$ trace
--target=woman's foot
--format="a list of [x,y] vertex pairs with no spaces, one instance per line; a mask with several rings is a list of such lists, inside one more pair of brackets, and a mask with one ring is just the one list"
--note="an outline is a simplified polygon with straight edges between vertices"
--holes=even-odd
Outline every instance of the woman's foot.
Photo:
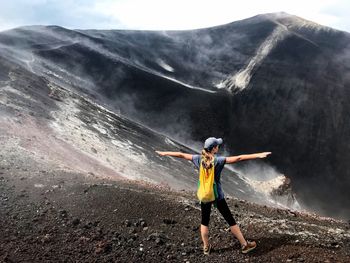
[[248,240],[247,243],[244,247],[243,245],[241,250],[243,254],[245,254],[251,251],[257,247],[255,246],[257,246],[255,241],[249,242]]
[[204,255],[209,255],[210,253],[211,247],[210,243],[208,246],[204,246],[203,249],[203,251]]

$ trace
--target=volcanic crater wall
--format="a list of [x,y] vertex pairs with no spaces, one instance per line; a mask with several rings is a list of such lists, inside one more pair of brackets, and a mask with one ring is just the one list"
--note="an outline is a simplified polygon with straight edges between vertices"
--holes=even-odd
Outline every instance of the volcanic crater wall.
[[183,143],[200,147],[200,141],[211,135],[223,137],[225,141],[224,149],[232,154],[269,150],[274,152],[268,162],[290,178],[298,199],[306,206],[329,216],[350,217],[350,211],[347,204],[350,199],[349,187],[350,127],[349,117],[350,81],[350,34],[338,31],[286,14],[263,15],[217,27],[190,31],[127,31],[69,30],[58,27],[31,27],[2,32],[0,36],[1,47],[11,51],[6,58],[14,60],[21,54],[22,60],[16,62],[29,67],[33,71],[66,88],[82,92],[109,108],[146,125]]

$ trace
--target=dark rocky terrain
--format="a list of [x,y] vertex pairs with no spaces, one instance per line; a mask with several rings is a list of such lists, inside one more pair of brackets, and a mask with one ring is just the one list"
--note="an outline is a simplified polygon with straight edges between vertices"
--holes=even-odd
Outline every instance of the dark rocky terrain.
[[261,206],[237,199],[229,199],[229,205],[246,236],[258,242],[258,248],[249,255],[244,255],[239,252],[239,243],[227,232],[226,224],[216,210],[212,214],[210,226],[213,251],[209,257],[202,254],[199,236],[200,213],[199,206],[192,191],[175,192],[163,187],[159,187],[141,182],[103,179],[93,174],[84,174],[55,169],[19,154],[15,150],[4,158],[4,149],[8,149],[2,142],[0,166],[0,262],[182,262],[201,262],[209,260],[216,262],[349,262],[350,227],[348,223],[297,212]]

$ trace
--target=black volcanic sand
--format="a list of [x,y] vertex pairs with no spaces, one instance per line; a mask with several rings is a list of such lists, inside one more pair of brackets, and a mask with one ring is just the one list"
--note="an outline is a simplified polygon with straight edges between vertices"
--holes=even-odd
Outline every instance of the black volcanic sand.
[[[317,262],[349,262],[349,224],[341,222],[280,209],[269,208],[234,199],[227,200],[238,222],[252,222],[259,218],[265,223],[253,224],[245,224],[241,226],[247,237],[258,241],[258,248],[248,256],[240,253],[238,242],[226,230],[226,225],[215,209],[210,222],[211,231],[210,235],[214,250],[210,256],[203,256],[199,236],[200,210],[193,193],[177,192],[139,182],[117,181],[102,179],[91,173],[85,175],[59,170],[45,169],[33,161],[27,160],[23,163],[14,156],[0,157],[0,262],[149,262]],[[298,221],[305,225],[304,238],[272,229],[272,223],[279,220],[288,224]],[[338,236],[326,234],[330,226],[341,231]],[[317,243],[312,238],[317,232],[320,236]],[[308,229],[308,225],[316,227],[317,231]]]

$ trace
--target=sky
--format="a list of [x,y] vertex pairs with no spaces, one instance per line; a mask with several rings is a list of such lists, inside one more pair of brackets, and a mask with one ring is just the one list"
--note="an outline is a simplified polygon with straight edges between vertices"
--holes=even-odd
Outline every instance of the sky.
[[265,13],[284,12],[304,18],[323,25],[350,32],[350,0],[291,0],[287,1],[279,0],[210,0],[91,0],[0,0],[0,31],[24,25],[57,25],[72,29],[125,29],[148,30],[173,30],[192,29],[208,27],[224,24]]

